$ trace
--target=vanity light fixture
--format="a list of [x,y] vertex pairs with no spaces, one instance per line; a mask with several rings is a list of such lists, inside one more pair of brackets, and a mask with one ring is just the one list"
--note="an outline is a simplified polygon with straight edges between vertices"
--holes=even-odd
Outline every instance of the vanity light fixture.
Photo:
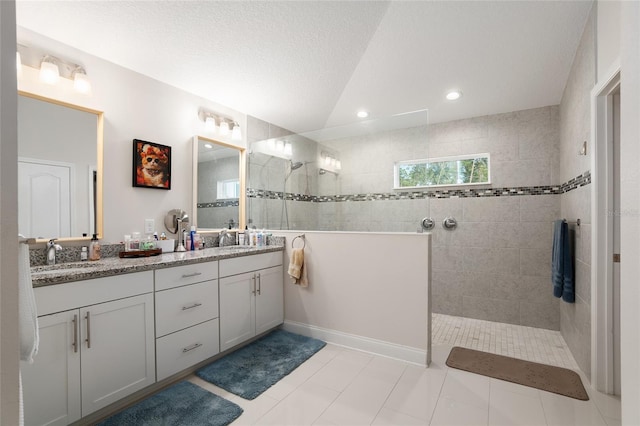
[[362,118],[366,118],[370,115],[369,114],[368,112],[364,110],[361,110],[357,112],[357,117]]
[[58,83],[60,75],[59,67],[54,58],[47,54],[42,60],[40,67],[39,77],[41,81],[47,84],[54,85]]
[[16,63],[18,78],[24,73],[24,67],[32,68],[38,71],[39,80],[43,83],[50,85],[55,85],[59,83],[61,78],[73,81],[73,87],[75,91],[84,94],[91,94],[91,84],[85,69],[80,65],[52,55],[43,50],[33,46],[28,46],[18,43],[16,53]]
[[453,91],[449,91],[446,95],[446,99],[450,101],[454,101],[460,99],[462,95],[462,92],[459,90],[451,90]]
[[91,84],[88,78],[85,69],[78,65],[74,71],[73,70],[74,89],[80,93],[87,94],[91,93]]

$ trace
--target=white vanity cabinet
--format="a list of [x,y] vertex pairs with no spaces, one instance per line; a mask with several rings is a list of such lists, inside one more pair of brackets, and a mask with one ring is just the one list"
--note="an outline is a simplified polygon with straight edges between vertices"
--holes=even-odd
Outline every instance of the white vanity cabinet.
[[155,382],[153,271],[142,272],[36,288],[35,293],[39,316],[40,346],[33,364],[21,363],[26,425],[57,424],[65,425],[108,405]]
[[283,286],[283,252],[271,252],[257,255],[221,260],[219,265],[220,325],[220,351],[227,350],[249,339],[282,323],[284,319]]
[[156,336],[157,372],[157,380],[161,380],[209,358],[219,353],[218,290],[218,261],[200,263],[155,270]]

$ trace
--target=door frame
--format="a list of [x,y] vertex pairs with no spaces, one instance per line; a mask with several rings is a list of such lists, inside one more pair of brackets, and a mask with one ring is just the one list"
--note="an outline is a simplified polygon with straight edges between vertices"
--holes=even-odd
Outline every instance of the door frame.
[[591,91],[591,135],[593,151],[591,158],[591,177],[592,181],[591,198],[592,231],[591,246],[591,379],[592,387],[608,394],[614,394],[613,319],[613,293],[612,289],[613,279],[612,261],[613,253],[613,215],[614,215],[612,186],[613,182],[612,170],[613,152],[611,141],[613,134],[613,94],[620,86],[620,62],[618,58],[605,76]]

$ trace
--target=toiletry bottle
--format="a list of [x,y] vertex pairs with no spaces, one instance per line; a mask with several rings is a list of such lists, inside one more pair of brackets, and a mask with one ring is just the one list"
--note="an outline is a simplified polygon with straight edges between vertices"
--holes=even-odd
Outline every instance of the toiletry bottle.
[[256,241],[257,239],[257,245],[258,247],[262,247],[263,245],[263,235],[262,231],[258,231],[257,234]]
[[89,251],[89,260],[94,261],[96,261],[100,259],[101,253],[101,249],[100,244],[97,238],[97,234],[93,234],[93,236],[90,242]]
[[86,246],[83,246],[81,249],[81,261],[87,261],[88,259],[88,251]]
[[190,250],[195,250],[195,240],[196,228],[195,226],[191,226],[190,237]]

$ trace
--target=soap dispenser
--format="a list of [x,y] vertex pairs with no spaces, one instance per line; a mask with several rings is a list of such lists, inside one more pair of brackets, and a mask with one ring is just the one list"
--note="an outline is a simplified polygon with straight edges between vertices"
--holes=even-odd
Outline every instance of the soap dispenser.
[[93,236],[90,242],[89,251],[89,260],[91,261],[95,261],[100,260],[101,254],[101,249],[100,244],[97,237],[97,234],[93,234]]

